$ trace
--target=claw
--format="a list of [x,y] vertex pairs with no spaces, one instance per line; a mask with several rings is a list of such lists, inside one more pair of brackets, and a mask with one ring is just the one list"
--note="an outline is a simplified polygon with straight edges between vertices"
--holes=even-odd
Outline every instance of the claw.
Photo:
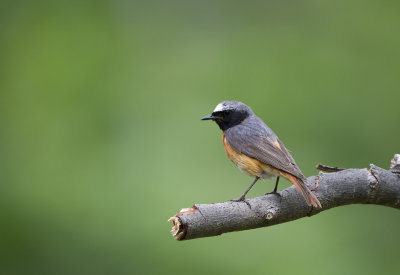
[[271,195],[269,194],[280,196],[282,195],[276,191],[271,191],[273,192],[268,192],[264,194],[267,195]]
[[237,202],[243,202],[247,204],[250,209],[251,209],[251,206],[248,201],[243,198],[245,197],[240,197],[236,199],[231,199],[228,201]]

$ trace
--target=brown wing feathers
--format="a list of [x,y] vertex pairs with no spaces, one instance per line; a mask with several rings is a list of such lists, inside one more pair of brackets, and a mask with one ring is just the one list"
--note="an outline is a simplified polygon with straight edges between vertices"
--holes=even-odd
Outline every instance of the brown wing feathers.
[[254,135],[250,132],[243,125],[239,125],[236,127],[228,129],[225,133],[225,137],[234,150],[241,153],[258,160],[273,167],[302,179],[305,178],[284,146],[276,137]]

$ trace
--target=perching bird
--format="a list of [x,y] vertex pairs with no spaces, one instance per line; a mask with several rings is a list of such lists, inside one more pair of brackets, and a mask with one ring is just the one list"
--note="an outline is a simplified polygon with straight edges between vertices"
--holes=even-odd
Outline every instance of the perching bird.
[[282,176],[289,180],[301,193],[309,206],[322,207],[321,204],[315,195],[305,184],[306,179],[290,154],[274,132],[258,117],[253,112],[247,105],[237,101],[225,101],[218,104],[210,116],[206,116],[201,120],[211,120],[215,121],[223,132],[222,138],[224,147],[228,158],[242,171],[255,179],[246,191],[239,198],[233,201],[244,201],[246,195],[256,182],[261,178],[266,178],[277,177],[275,188],[271,193],[276,193],[279,181],[279,177]]

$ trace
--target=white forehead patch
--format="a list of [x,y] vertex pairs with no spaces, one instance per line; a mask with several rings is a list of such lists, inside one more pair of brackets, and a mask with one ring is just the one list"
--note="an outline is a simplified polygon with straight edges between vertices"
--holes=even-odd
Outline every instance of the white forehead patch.
[[222,103],[218,104],[215,108],[213,112],[220,112],[224,110],[224,107]]

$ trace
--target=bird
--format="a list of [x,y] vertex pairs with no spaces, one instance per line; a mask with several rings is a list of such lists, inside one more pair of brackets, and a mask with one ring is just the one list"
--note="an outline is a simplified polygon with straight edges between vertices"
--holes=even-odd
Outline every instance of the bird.
[[276,177],[275,189],[271,192],[265,194],[277,194],[277,190],[280,177],[284,177],[294,185],[303,196],[308,206],[313,206],[317,208],[322,208],[321,204],[317,197],[305,184],[307,179],[296,164],[293,158],[279,138],[259,117],[254,114],[250,107],[239,101],[223,101],[216,106],[211,115],[201,118],[201,120],[211,120],[215,122],[223,132],[222,137],[223,146],[228,157],[240,170],[250,176],[255,178],[246,191],[238,198],[231,200],[237,202],[244,201],[247,194],[254,185],[260,179],[267,179]]

